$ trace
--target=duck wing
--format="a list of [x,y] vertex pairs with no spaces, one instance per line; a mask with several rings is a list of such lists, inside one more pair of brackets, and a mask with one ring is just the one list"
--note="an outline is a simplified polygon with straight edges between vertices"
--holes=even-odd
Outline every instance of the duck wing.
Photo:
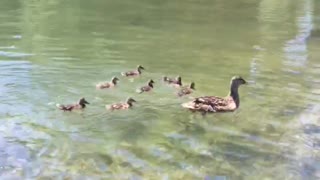
[[209,112],[218,112],[229,111],[233,110],[233,106],[230,106],[230,104],[232,105],[229,99],[224,98],[215,96],[202,96],[204,97],[200,97],[196,98],[192,101],[182,104],[183,107],[191,110]]
[[193,92],[191,90],[187,88],[185,88],[181,89],[178,93],[178,96],[181,96],[179,97],[190,94]]
[[151,91],[152,87],[148,86],[145,86],[141,87],[141,88],[136,91],[141,94],[141,93]]
[[214,96],[205,96],[201,97],[195,98],[194,102],[197,104],[204,104],[212,106],[226,106],[227,104],[227,102],[225,98]]
[[107,108],[111,110],[128,109],[127,108],[128,105],[123,103],[115,103],[117,104],[112,104]]
[[110,88],[111,86],[112,85],[108,82],[106,82],[102,83],[97,84],[97,86],[95,87],[102,89],[106,88]]
[[124,76],[133,76],[139,74],[138,72],[134,71],[129,71],[121,73],[123,77]]
[[60,110],[67,111],[72,111],[75,106],[76,105],[71,104],[73,105],[69,104],[71,105],[57,105],[57,106]]

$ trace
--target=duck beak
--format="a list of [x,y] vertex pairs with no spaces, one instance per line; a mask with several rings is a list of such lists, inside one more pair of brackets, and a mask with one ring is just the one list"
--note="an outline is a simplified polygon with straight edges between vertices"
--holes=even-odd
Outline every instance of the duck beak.
[[85,100],[84,103],[87,104],[91,104]]

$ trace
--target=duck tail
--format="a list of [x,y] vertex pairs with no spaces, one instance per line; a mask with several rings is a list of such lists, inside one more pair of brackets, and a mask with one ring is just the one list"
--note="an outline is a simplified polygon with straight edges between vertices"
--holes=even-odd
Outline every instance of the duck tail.
[[193,101],[189,101],[191,102],[187,102],[182,104],[181,103],[182,107],[189,109],[195,109],[195,103]]
[[123,76],[127,76],[125,72],[121,72],[122,77]]
[[111,110],[111,105],[105,105],[105,107],[107,110]]
[[136,89],[136,92],[140,94],[144,92],[143,91],[140,87],[139,89]]
[[64,105],[58,104],[56,104],[56,107],[60,109],[60,110],[64,110]]

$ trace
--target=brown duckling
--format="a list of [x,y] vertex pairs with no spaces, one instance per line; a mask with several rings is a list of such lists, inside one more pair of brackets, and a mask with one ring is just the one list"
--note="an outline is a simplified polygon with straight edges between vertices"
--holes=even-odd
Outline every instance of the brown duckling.
[[117,85],[117,82],[120,80],[116,77],[113,77],[110,82],[106,82],[98,83],[96,86],[97,89],[100,89],[111,88]]
[[155,83],[152,79],[148,81],[148,85],[142,87],[137,90],[138,93],[148,92],[152,90],[154,86],[152,85]]
[[175,78],[171,78],[164,76],[163,79],[163,81],[170,85],[174,86],[175,87],[181,87],[182,85],[182,78],[179,76],[178,76]]
[[126,102],[123,103],[123,102],[113,104],[109,105],[106,105],[106,109],[109,110],[122,110],[131,108],[133,106],[133,102],[136,102],[136,100],[134,100],[134,99],[130,97],[130,98],[127,99]]
[[180,89],[177,94],[181,97],[182,96],[191,94],[195,89],[195,84],[194,82],[190,82],[192,83],[188,86],[185,86]]
[[61,110],[65,111],[69,111],[83,109],[86,107],[86,104],[91,104],[84,99],[86,98],[80,98],[78,102],[74,104],[64,105],[57,104],[56,106]]
[[140,65],[139,65],[138,65],[136,70],[134,70],[120,73],[123,75],[121,76],[138,76],[143,72],[141,71],[146,69],[142,66]]
[[204,113],[209,112],[228,112],[236,110],[239,106],[240,104],[240,100],[238,92],[239,85],[246,84],[246,82],[242,77],[238,76],[234,76],[231,80],[230,86],[230,90],[229,94],[225,97],[209,96],[205,96],[196,98],[192,101],[185,103],[182,104],[182,107],[189,109],[193,111],[199,111]]

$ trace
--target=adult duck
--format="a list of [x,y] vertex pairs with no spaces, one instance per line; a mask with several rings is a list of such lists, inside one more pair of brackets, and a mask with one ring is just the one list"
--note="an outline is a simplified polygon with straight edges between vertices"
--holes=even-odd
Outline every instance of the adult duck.
[[113,77],[110,82],[106,82],[98,83],[96,86],[97,89],[102,89],[111,88],[117,85],[117,82],[120,80],[116,77]]
[[127,99],[126,102],[122,102],[109,105],[106,105],[106,109],[109,110],[123,110],[128,109],[132,107],[134,102],[136,102],[136,100],[134,100],[134,99],[130,97],[130,98]]
[[133,76],[137,76],[141,75],[143,69],[144,71],[145,69],[143,66],[139,65],[138,65],[136,70],[134,70],[120,73],[123,75],[121,76],[128,76],[126,77]]
[[233,111],[239,108],[240,102],[240,100],[238,90],[239,86],[243,84],[246,84],[246,82],[242,77],[238,76],[234,76],[231,80],[230,86],[230,90],[229,94],[225,97],[209,96],[205,96],[196,98],[192,101],[185,103],[182,104],[182,107],[189,109],[192,111],[200,111],[205,113],[208,112],[228,112]]
[[64,105],[57,104],[56,106],[61,110],[65,111],[69,111],[83,109],[86,107],[86,104],[91,104],[84,99],[86,98],[80,98],[78,102],[74,104]]
[[178,96],[182,97],[183,96],[191,94],[195,89],[195,83],[193,82],[191,82],[189,86],[180,87],[182,88],[178,91],[177,95],[178,93]]

